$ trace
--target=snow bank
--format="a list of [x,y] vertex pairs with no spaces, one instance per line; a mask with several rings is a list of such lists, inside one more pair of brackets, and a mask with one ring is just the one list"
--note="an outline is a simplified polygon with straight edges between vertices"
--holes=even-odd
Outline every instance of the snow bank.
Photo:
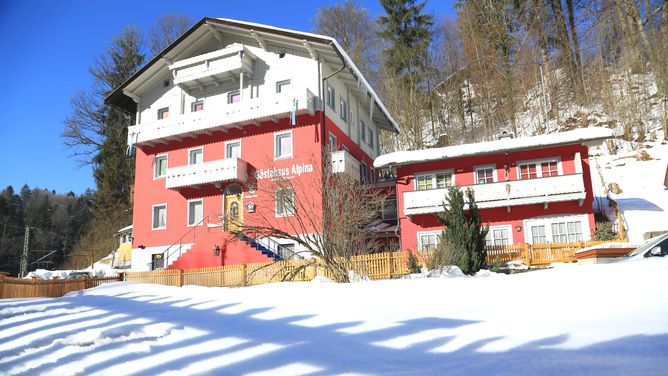
[[397,151],[377,157],[374,162],[374,167],[379,168],[391,165],[404,164],[414,162],[422,162],[471,156],[508,151],[546,147],[563,144],[582,143],[600,143],[606,139],[612,138],[614,134],[611,129],[598,127],[576,129],[571,131],[528,137],[508,138],[485,142],[411,151]]
[[395,374],[425,375],[554,374],[582,375],[629,374],[664,374],[668,363],[668,299],[664,299],[668,278],[668,258],[641,259],[594,265],[574,265],[495,278],[464,277],[387,280],[348,284],[328,283],[279,283],[243,288],[172,287],[131,283],[108,284],[55,299],[17,299],[0,301],[0,372],[4,375],[138,375],[253,374],[257,375],[342,374],[370,375]]

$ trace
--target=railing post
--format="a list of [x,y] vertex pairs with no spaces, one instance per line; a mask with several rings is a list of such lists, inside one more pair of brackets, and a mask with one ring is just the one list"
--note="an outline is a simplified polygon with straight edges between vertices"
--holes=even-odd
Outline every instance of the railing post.
[[393,262],[392,258],[392,254],[391,252],[387,252],[387,259],[388,263],[387,274],[387,279],[391,279],[392,277],[392,266]]
[[31,293],[32,297],[37,297],[37,279],[36,277],[32,277],[31,280],[31,287],[32,285],[31,291],[32,289]]
[[241,274],[242,282],[242,286],[247,286],[247,268],[246,264],[242,264]]
[[4,291],[5,279],[6,275],[4,272],[0,272],[0,299],[4,298],[4,294],[3,296]]
[[182,287],[183,285],[183,278],[184,270],[182,269],[178,269],[178,274],[177,283],[178,287]]

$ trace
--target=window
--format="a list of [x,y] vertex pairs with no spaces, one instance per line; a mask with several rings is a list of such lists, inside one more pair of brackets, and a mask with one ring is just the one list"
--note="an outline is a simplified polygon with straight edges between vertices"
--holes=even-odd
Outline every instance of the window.
[[230,159],[231,158],[241,158],[241,141],[232,141],[234,142],[230,142],[226,143],[226,158]]
[[362,182],[366,182],[367,180],[367,164],[364,162],[363,161],[360,165],[360,181]]
[[558,159],[551,159],[547,160],[526,162],[518,162],[518,168],[519,178],[523,180],[530,179],[553,176],[558,176],[560,172],[560,164]]
[[197,149],[193,149],[189,151],[189,163],[190,165],[203,163],[203,151],[202,147]]
[[366,127],[364,121],[360,120],[360,136],[362,141],[366,141]]
[[496,168],[493,166],[487,166],[483,167],[475,168],[475,184],[485,184],[492,183],[496,181],[494,173]]
[[545,226],[543,225],[538,225],[536,226],[531,226],[531,230],[532,244],[536,244],[545,243],[547,242],[547,238],[545,234]]
[[285,93],[289,91],[291,87],[291,80],[287,79],[289,80],[286,80],[280,81],[276,83],[276,93]]
[[432,173],[420,175],[416,175],[416,190],[420,191],[425,190],[445,188],[449,187],[453,185],[453,171],[444,171],[440,172]]
[[512,226],[496,226],[494,227],[490,227],[488,233],[486,237],[486,244],[493,246],[504,246],[512,244],[511,238]]
[[542,177],[555,176],[559,175],[558,174],[558,166],[557,161],[547,161],[541,163],[541,171]]
[[167,119],[169,116],[169,108],[168,107],[164,108],[158,109],[157,116],[158,120],[165,119]]
[[421,251],[436,249],[440,241],[440,236],[441,232],[431,232],[429,233],[418,233],[418,238],[419,242],[418,246]]
[[289,158],[293,156],[292,151],[293,151],[292,138],[292,132],[286,132],[284,133],[279,133],[275,135],[275,159]]
[[202,100],[200,100],[191,103],[191,112],[196,112],[201,111],[203,110],[203,106],[204,104]]
[[198,200],[188,201],[188,226],[194,226],[202,222],[203,218],[203,200]]
[[166,172],[168,163],[168,159],[167,155],[162,155],[154,157],[154,178],[161,178],[166,176]]
[[580,221],[572,221],[568,222],[559,222],[551,224],[552,242],[558,243],[567,242],[571,242],[582,241],[582,225]]
[[229,104],[240,102],[241,98],[241,96],[239,90],[235,90],[228,93],[228,97],[227,102]]
[[347,101],[342,98],[344,97],[340,97],[340,116],[343,121],[346,122],[348,121],[348,108]]
[[330,131],[329,136],[329,147],[331,152],[333,152],[337,151],[337,140],[336,136],[332,133]]
[[374,134],[372,129],[368,129],[368,143],[371,148],[375,147],[374,146]]
[[275,196],[276,202],[276,216],[289,216],[294,215],[295,211],[295,201],[294,190],[291,188],[281,188],[276,190]]
[[535,244],[552,242],[553,243],[569,243],[589,240],[591,235],[588,226],[589,220],[587,215],[568,215],[570,216],[550,217],[537,218],[526,220],[525,227],[529,230],[525,237],[527,241]]
[[389,198],[391,199],[386,199],[383,204],[383,208],[382,217],[383,220],[396,220],[397,218],[397,199],[395,198]]
[[154,205],[152,211],[153,209],[152,218],[152,230],[159,229],[166,229],[167,211],[167,204],[161,204],[159,205]]
[[329,85],[327,85],[327,96],[326,100],[327,104],[331,109],[335,110],[335,104],[336,96],[335,89]]

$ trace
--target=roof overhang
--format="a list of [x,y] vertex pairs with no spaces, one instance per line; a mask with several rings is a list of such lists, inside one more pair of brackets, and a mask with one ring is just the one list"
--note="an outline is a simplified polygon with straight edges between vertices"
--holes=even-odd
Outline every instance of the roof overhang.
[[220,42],[224,39],[226,34],[250,39],[259,47],[264,48],[268,44],[289,47],[293,49],[301,49],[305,51],[313,58],[334,66],[343,65],[347,68],[343,72],[349,76],[348,80],[357,82],[361,93],[370,97],[379,111],[374,111],[374,118],[383,129],[398,133],[400,128],[352,60],[334,38],[321,35],[274,27],[267,25],[228,19],[222,19],[205,17],[197,23],[140,69],[120,86],[114,89],[105,99],[105,103],[131,114],[136,113],[136,93],[146,81],[157,75],[168,71],[168,66],[186,55],[190,47],[208,38],[214,38]]

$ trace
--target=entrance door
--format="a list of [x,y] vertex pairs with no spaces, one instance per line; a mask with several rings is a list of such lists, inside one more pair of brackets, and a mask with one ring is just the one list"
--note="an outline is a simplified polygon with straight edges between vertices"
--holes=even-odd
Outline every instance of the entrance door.
[[231,185],[226,188],[225,193],[224,207],[225,217],[225,227],[228,232],[233,233],[240,231],[243,225],[243,203],[242,194],[243,192],[240,186],[236,185]]

